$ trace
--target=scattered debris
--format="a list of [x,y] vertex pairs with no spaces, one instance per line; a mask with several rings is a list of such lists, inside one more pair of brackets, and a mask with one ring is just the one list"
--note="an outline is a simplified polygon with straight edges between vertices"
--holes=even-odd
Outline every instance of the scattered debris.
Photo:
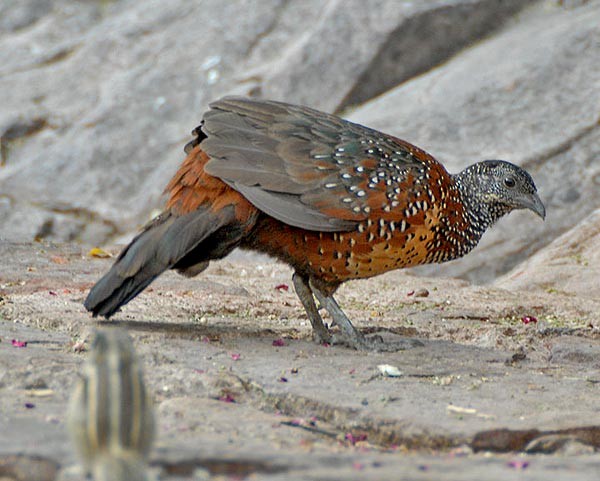
[[523,346],[520,346],[517,352],[516,352],[508,359],[505,362],[506,365],[511,365],[523,361],[527,358],[527,355]]
[[573,455],[592,454],[596,451],[594,445],[594,439],[586,439],[584,432],[578,435],[564,433],[560,434],[549,433],[537,437],[531,441],[525,446],[524,451],[530,454],[552,454],[559,453],[565,455]]
[[98,258],[107,258],[112,257],[112,254],[100,248],[96,247],[95,247],[89,250],[88,252],[88,256]]
[[494,419],[497,417],[491,414],[479,413],[476,409],[472,408],[466,408],[458,406],[452,405],[448,405],[446,409],[450,413],[460,415],[474,415],[479,418],[486,419]]
[[275,347],[282,347],[287,345],[284,339],[283,338],[279,338],[272,341],[272,345]]
[[421,288],[414,292],[414,296],[417,297],[427,297],[429,296],[429,292],[427,289],[423,288]]
[[49,397],[53,395],[54,395],[54,391],[51,389],[45,388],[47,389],[30,389],[26,390],[26,394],[33,397]]
[[344,435],[344,440],[348,441],[353,446],[357,443],[366,441],[368,437],[366,433],[354,434],[351,432],[349,432]]
[[66,264],[69,262],[67,258],[57,255],[55,255],[50,257],[50,261],[56,264]]
[[434,376],[433,381],[432,381],[434,385],[445,386],[447,386],[453,383],[455,379],[460,379],[460,375],[449,375],[447,376]]
[[523,324],[537,323],[538,321],[538,319],[536,317],[527,315],[522,317],[521,318],[521,322],[522,320]]
[[462,414],[477,414],[477,410],[473,408],[466,408],[453,405],[448,405],[446,409],[449,413]]
[[289,290],[289,286],[286,284],[279,284],[275,286],[275,289],[281,292],[285,291],[286,292],[290,291]]
[[529,462],[524,460],[514,460],[507,463],[507,466],[513,469],[519,470],[523,470],[527,468],[529,466]]
[[398,367],[392,365],[386,364],[381,364],[377,366],[377,367],[381,374],[385,377],[401,377],[403,374],[399,369]]
[[218,400],[223,402],[230,403],[235,403],[235,399],[231,394],[227,393],[218,398]]
[[307,421],[303,419],[295,419],[288,421],[283,421],[279,424],[282,425],[297,428],[316,434],[325,436],[337,440],[338,436],[335,432],[329,431],[316,427],[316,422],[311,417],[311,421]]

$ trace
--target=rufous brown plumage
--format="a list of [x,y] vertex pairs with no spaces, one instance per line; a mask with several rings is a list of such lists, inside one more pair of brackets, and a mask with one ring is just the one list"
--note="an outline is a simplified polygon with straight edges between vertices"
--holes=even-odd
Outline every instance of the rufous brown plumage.
[[272,101],[227,97],[213,103],[186,149],[187,157],[165,190],[169,197],[164,212],[154,220],[125,248],[109,272],[93,287],[84,305],[96,315],[109,317],[140,292],[161,273],[170,268],[191,276],[202,272],[211,260],[222,258],[238,247],[266,253],[290,265],[294,270],[294,285],[319,341],[332,340],[315,304],[315,298],[329,311],[348,345],[359,348],[371,347],[371,342],[354,328],[332,296],[344,281],[374,276],[390,270],[422,264],[444,262],[464,255],[475,247],[485,230],[502,216],[515,209],[528,208],[543,218],[546,213],[529,173],[509,162],[493,160],[476,163],[453,176],[430,154],[402,140],[313,109]]

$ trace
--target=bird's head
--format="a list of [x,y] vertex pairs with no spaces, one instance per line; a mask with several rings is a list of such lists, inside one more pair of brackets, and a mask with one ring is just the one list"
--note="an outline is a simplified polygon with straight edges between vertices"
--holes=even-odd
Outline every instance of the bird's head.
[[487,217],[491,224],[499,218],[513,210],[520,209],[530,209],[544,220],[545,216],[545,208],[537,193],[537,189],[529,173],[520,167],[508,162],[499,160],[488,160],[471,165],[456,176],[461,191],[467,194],[472,207]]

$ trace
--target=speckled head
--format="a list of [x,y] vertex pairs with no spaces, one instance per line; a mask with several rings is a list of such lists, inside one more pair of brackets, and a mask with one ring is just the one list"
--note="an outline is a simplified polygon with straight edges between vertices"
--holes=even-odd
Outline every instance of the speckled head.
[[517,209],[530,209],[544,220],[545,216],[545,208],[537,193],[535,184],[528,172],[518,166],[502,160],[488,160],[471,165],[454,177],[464,199],[472,210],[474,215],[490,225],[505,214]]

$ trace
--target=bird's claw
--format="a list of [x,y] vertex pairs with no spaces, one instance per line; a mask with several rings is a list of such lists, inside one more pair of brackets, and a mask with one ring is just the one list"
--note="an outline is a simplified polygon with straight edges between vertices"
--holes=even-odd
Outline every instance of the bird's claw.
[[356,331],[356,335],[349,338],[340,333],[331,336],[331,345],[343,346],[360,351],[385,352],[395,352],[424,346],[424,343],[417,339],[407,338],[402,338],[395,340],[384,340],[383,337],[377,334],[367,337]]

